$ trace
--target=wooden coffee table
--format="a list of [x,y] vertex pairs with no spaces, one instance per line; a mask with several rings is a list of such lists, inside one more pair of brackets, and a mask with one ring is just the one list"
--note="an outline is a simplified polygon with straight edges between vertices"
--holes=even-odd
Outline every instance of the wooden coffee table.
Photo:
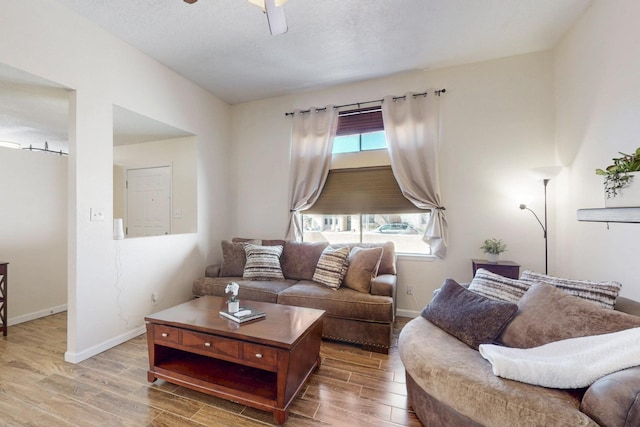
[[218,297],[206,296],[162,311],[146,317],[149,362],[148,381],[153,382],[159,379],[256,408],[273,412],[276,422],[283,424],[287,418],[290,405],[308,377],[320,364],[319,352],[321,343],[323,310],[249,301],[243,303],[266,313],[266,319],[240,325],[219,315],[219,311],[226,308],[226,299]]

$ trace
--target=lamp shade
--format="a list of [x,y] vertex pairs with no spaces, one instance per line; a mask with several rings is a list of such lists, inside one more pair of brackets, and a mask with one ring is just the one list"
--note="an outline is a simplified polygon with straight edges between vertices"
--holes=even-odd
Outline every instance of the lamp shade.
[[119,240],[124,239],[124,235],[123,220],[122,218],[116,218],[114,219],[113,228],[113,236],[114,240]]
[[543,167],[532,168],[530,171],[532,175],[535,179],[544,180],[549,180],[553,178],[559,174],[562,170],[562,166],[547,166]]

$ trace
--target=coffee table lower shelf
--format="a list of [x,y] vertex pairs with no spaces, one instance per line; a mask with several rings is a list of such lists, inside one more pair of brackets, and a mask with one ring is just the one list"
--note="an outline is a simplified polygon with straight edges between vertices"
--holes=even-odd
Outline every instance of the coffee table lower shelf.
[[[205,392],[229,399],[229,395],[235,398],[231,400],[244,399],[254,404],[263,404],[265,411],[277,406],[277,377],[276,373],[196,354],[183,352],[179,350],[169,349],[175,351],[176,356],[160,363],[148,372],[148,378],[151,383],[156,377],[174,383],[179,382],[190,388],[198,388]],[[246,401],[238,403],[248,404]]]

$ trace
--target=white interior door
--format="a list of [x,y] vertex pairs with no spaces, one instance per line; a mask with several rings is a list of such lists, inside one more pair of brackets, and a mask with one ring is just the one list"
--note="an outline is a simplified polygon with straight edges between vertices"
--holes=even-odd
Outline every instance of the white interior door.
[[127,204],[126,235],[130,237],[151,236],[171,234],[171,166],[156,167],[127,170]]

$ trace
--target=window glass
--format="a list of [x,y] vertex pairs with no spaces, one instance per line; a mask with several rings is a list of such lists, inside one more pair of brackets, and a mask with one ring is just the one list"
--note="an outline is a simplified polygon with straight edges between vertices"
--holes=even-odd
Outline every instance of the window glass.
[[354,135],[336,136],[333,143],[332,154],[351,153],[360,151],[359,147],[360,143],[360,137],[359,133]]
[[361,151],[383,149],[387,149],[386,139],[384,131],[374,132],[361,134]]
[[365,151],[383,149],[387,148],[386,140],[384,131],[376,131],[367,133],[336,136],[333,143],[332,154],[352,153],[361,151]]
[[303,240],[311,242],[326,241],[330,243],[351,243],[355,242],[374,243],[380,243],[390,241],[394,243],[396,252],[412,254],[430,254],[430,247],[422,239],[429,217],[429,213],[413,213],[409,214],[383,214],[329,215],[313,214],[303,215]]

